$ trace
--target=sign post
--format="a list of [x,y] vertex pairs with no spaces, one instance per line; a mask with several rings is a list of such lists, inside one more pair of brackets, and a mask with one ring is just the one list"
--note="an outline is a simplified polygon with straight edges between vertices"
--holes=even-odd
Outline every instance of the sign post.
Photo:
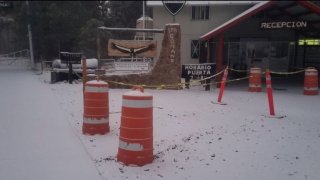
[[60,52],[60,56],[61,62],[62,63],[68,64],[69,70],[68,78],[69,82],[69,84],[72,84],[73,80],[73,75],[72,64],[81,64],[82,53],[74,53],[64,52]]
[[168,11],[173,17],[173,22],[175,22],[175,15],[177,15],[183,8],[186,2],[186,0],[180,0],[172,1],[168,1],[162,0],[163,4]]

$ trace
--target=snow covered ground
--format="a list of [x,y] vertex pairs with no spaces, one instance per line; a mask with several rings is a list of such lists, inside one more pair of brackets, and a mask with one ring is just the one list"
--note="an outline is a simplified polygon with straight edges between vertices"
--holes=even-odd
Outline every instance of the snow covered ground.
[[71,84],[64,82],[50,84],[50,76],[48,72],[40,75],[25,71],[21,72],[4,71],[0,73],[0,110],[1,114],[0,127],[0,179],[7,180],[30,179],[34,180],[51,179],[97,179],[116,180],[129,179],[148,180],[152,179],[197,180],[211,179],[228,180],[268,180],[272,179],[291,180],[317,180],[320,176],[320,125],[319,110],[320,100],[319,96],[303,96],[303,87],[294,85],[280,85],[279,90],[274,90],[275,114],[283,118],[269,117],[269,113],[266,92],[252,93],[247,92],[247,83],[239,82],[231,83],[226,87],[222,101],[227,105],[222,105],[211,103],[217,100],[219,89],[214,88],[210,91],[205,91],[202,87],[180,90],[144,90],[153,95],[154,115],[153,120],[154,152],[155,158],[153,163],[140,167],[125,166],[115,161],[118,149],[122,96],[128,89],[109,89],[110,123],[110,133],[103,135],[83,135],[81,131],[83,113],[82,82]]

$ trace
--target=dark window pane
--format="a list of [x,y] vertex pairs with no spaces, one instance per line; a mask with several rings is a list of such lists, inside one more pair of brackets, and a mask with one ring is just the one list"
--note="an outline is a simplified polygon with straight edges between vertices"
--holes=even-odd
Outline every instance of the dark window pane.
[[191,43],[191,58],[195,59],[199,58],[199,41],[197,40],[192,40]]

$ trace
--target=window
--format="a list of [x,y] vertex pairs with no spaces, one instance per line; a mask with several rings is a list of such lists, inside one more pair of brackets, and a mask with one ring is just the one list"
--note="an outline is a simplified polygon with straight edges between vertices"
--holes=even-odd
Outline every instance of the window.
[[200,46],[199,40],[192,40],[191,43],[191,58],[194,59],[198,59],[199,57],[199,44]]
[[208,20],[209,18],[209,6],[192,6],[192,20]]

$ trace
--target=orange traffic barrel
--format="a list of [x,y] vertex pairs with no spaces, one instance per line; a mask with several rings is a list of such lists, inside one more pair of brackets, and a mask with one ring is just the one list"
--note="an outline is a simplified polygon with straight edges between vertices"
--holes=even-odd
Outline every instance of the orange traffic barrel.
[[318,72],[315,68],[311,67],[305,70],[304,85],[304,94],[307,95],[318,95]]
[[138,87],[134,87],[132,91],[125,93],[122,98],[122,110],[120,130],[119,144],[117,158],[118,161],[126,165],[142,166],[149,163],[153,162],[153,96],[143,92],[143,88]]
[[97,134],[105,134],[110,131],[109,122],[109,104],[108,87],[108,83],[107,83],[103,81],[96,80],[92,80],[85,83],[84,92],[84,104],[83,125],[82,130],[83,134],[88,134],[92,135]]
[[260,92],[262,91],[261,84],[261,68],[255,67],[254,67],[250,68],[249,87],[248,90],[250,92]]

